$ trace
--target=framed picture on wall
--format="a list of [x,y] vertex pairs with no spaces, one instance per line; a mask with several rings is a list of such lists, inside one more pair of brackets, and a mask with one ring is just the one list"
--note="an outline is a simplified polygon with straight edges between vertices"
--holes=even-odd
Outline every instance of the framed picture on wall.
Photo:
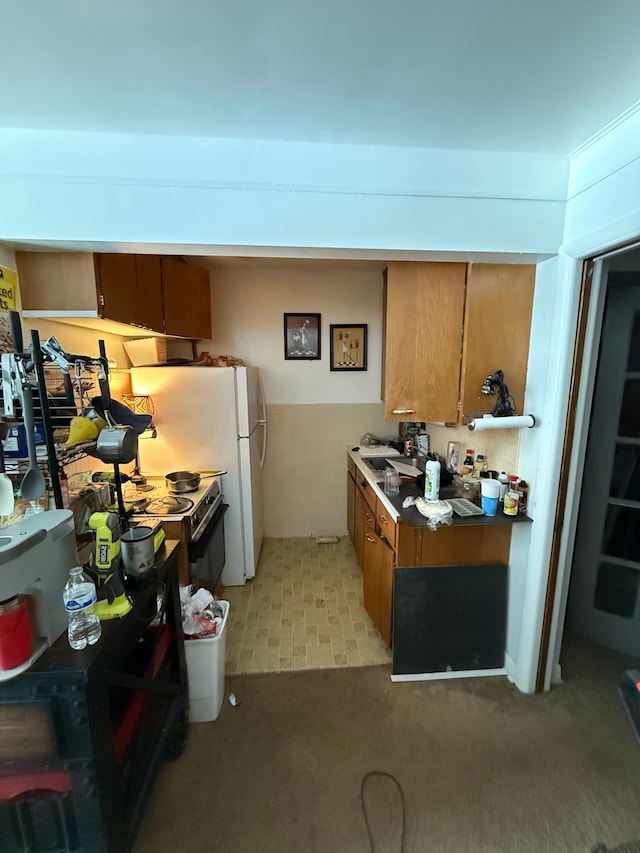
[[321,348],[320,323],[321,315],[314,313],[300,314],[284,313],[284,357],[288,360],[316,360],[321,358]]
[[367,371],[367,324],[349,325],[330,325],[330,371]]

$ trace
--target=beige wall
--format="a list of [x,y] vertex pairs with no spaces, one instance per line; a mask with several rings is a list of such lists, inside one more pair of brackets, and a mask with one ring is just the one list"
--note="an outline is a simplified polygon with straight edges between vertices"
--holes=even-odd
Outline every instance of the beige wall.
[[358,444],[360,436],[367,431],[384,432],[389,425],[383,422],[383,408],[381,404],[272,405],[268,407],[269,425],[269,448],[264,471],[265,525],[266,535],[270,537],[333,535],[346,535],[346,448]]
[[[380,392],[382,327],[382,288],[381,265],[357,265],[347,270],[344,265],[230,261],[212,269],[213,340],[199,344],[200,350],[237,356],[260,368],[268,406],[268,445],[264,473],[265,532],[267,537],[346,535],[346,447],[357,444],[361,435],[367,431],[396,433],[395,425],[384,425]],[[330,371],[329,325],[340,323],[368,324],[368,370],[343,374]],[[312,361],[288,361],[284,359],[283,313],[321,313],[321,359]]]

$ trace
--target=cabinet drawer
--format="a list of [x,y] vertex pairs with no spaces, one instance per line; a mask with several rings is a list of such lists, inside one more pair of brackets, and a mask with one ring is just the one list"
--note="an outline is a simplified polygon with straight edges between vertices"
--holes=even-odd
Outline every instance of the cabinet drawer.
[[376,514],[376,507],[377,499],[373,488],[365,478],[363,475],[358,472],[356,479],[356,483],[360,492],[369,508],[375,517]]
[[377,500],[376,517],[379,527],[380,532],[395,551],[397,538],[397,525],[395,521],[390,515],[379,499]]
[[357,467],[354,461],[348,456],[347,465],[347,469],[349,474],[355,479],[356,477],[356,473]]

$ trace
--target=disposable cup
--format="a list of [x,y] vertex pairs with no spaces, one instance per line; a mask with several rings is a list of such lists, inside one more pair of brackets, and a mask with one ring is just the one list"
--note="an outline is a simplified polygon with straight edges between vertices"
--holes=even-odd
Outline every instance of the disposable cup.
[[481,479],[481,505],[483,510],[487,516],[495,516],[497,513],[498,501],[500,490],[500,484],[498,480],[490,479]]

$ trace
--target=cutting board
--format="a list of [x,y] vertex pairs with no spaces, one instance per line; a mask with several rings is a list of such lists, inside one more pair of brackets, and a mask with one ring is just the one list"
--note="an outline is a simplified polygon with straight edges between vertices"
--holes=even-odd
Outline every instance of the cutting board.
[[418,468],[396,460],[394,459],[389,459],[389,462],[401,475],[415,478],[424,472]]

